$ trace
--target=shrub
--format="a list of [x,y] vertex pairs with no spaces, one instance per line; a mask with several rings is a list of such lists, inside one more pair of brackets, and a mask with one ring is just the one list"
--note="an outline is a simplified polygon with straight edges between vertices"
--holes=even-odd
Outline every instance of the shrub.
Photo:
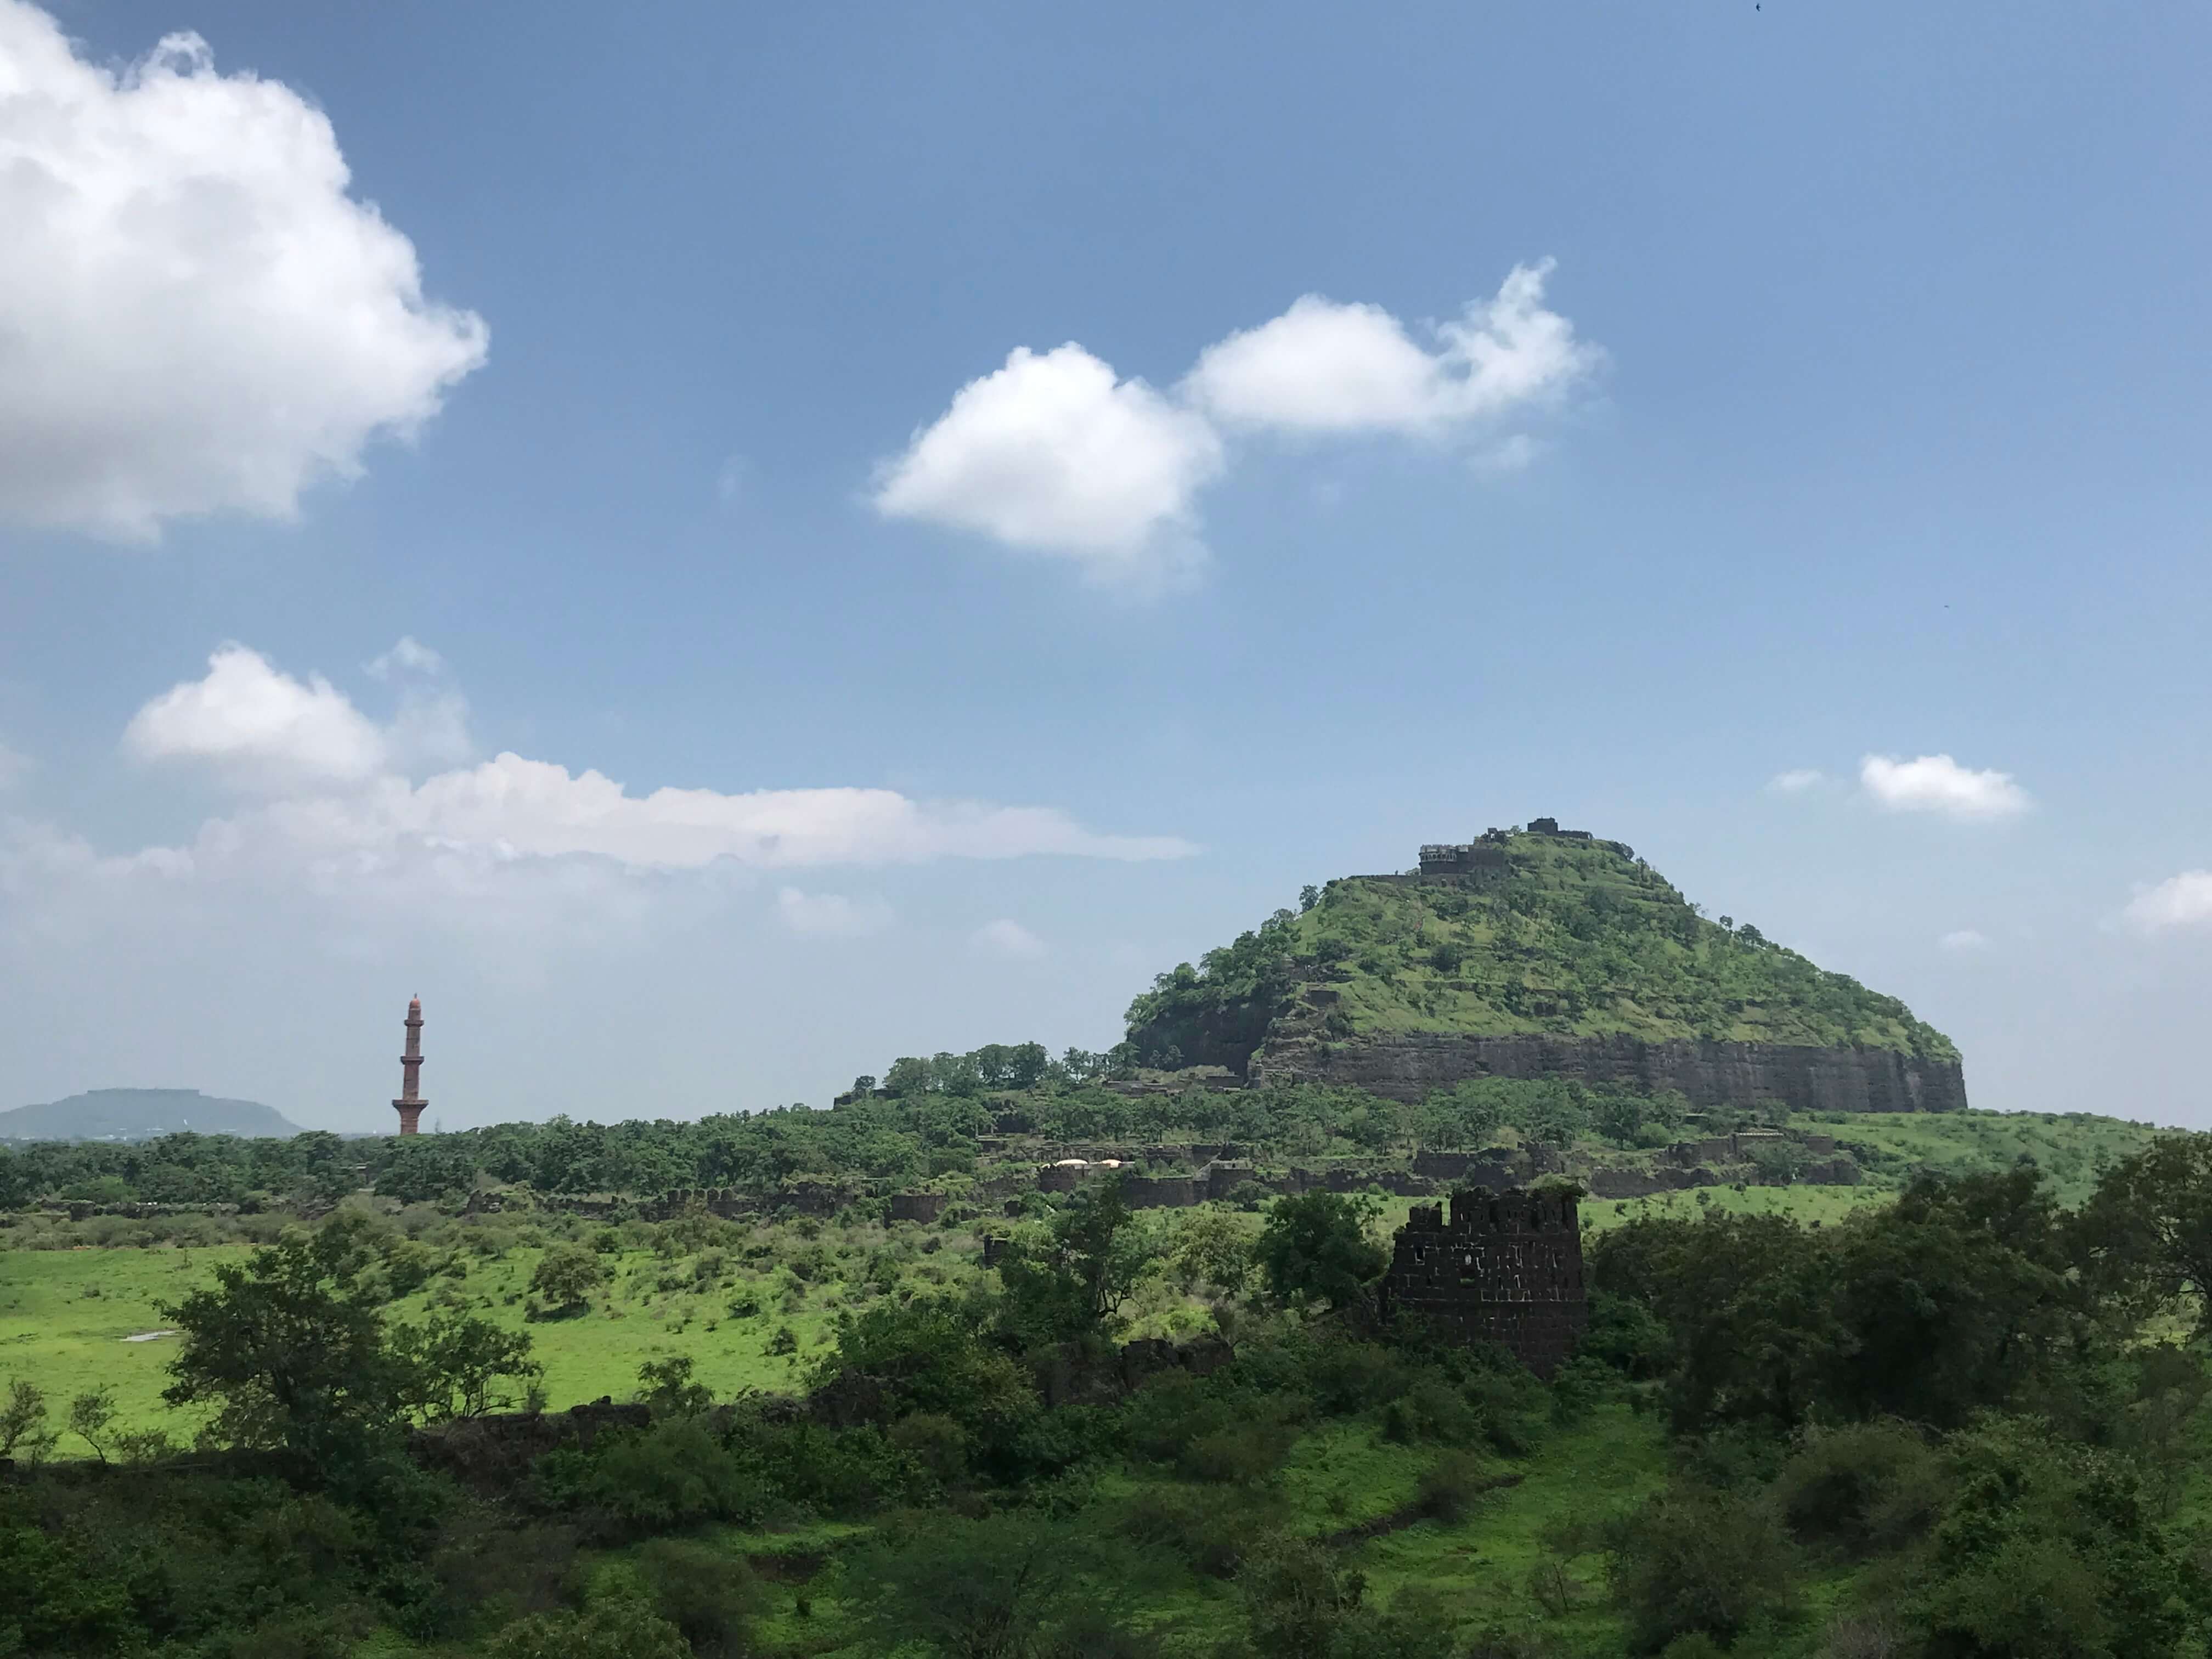
[[1191,1440],[1176,1461],[1182,1471],[1194,1479],[1218,1483],[1255,1484],[1268,1480],[1289,1450],[1295,1436],[1288,1428],[1278,1423],[1253,1422],[1218,1430]]
[[1163,1548],[1197,1572],[1219,1579],[1232,1577],[1257,1540],[1267,1535],[1280,1521],[1279,1505],[1272,1499],[1220,1490],[1166,1490],[1153,1488],[1132,1499],[1119,1524],[1122,1534],[1134,1541]]
[[1430,1441],[1449,1445],[1464,1445],[1475,1439],[1484,1428],[1483,1420],[1462,1392],[1437,1375],[1425,1376],[1383,1409],[1382,1431],[1385,1438],[1400,1443]]
[[646,1430],[614,1432],[603,1437],[588,1452],[564,1448],[539,1457],[532,1480],[538,1500],[551,1508],[578,1512],[594,1532],[604,1537],[638,1536],[709,1521],[757,1521],[766,1511],[769,1497],[755,1473],[742,1462],[702,1418],[684,1415],[656,1423]]
[[691,1651],[678,1627],[657,1613],[640,1599],[620,1598],[600,1604],[582,1613],[564,1610],[528,1617],[508,1626],[492,1639],[486,1650],[492,1659],[688,1659]]
[[1702,1634],[1724,1643],[1732,1640],[1755,1620],[1792,1616],[1798,1607],[1792,1546],[1771,1510],[1755,1499],[1695,1488],[1675,1487],[1656,1495],[1610,1528],[1612,1595],[1628,1621],[1632,1652],[1659,1653],[1678,1637]]
[[1852,1560],[1899,1547],[1928,1530],[1942,1505],[1945,1484],[1939,1460],[1915,1431],[1902,1424],[1878,1422],[1812,1433],[1784,1467],[1773,1492],[1793,1534],[1802,1543],[1831,1547]]
[[564,1246],[549,1251],[538,1263],[530,1282],[531,1291],[544,1296],[556,1308],[570,1309],[585,1306],[591,1293],[604,1284],[607,1272],[598,1256],[589,1249],[576,1246]]
[[1445,1522],[1457,1522],[1469,1511],[1477,1498],[1492,1484],[1479,1461],[1463,1453],[1447,1453],[1423,1472],[1413,1505],[1423,1517]]
[[750,1623],[763,1607],[760,1586],[744,1561],[706,1546],[684,1540],[660,1540],[644,1546],[636,1557],[637,1569],[659,1615],[677,1626],[699,1659],[740,1659],[748,1650]]

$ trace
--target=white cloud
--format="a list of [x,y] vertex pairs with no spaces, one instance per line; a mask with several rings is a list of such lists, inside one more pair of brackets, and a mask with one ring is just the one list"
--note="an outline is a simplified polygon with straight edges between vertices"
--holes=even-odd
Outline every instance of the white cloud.
[[1870,754],[1861,763],[1861,783],[1867,794],[1887,811],[1928,811],[1958,819],[1992,819],[2018,815],[2030,809],[2030,796],[2006,773],[1964,768],[1947,753],[1904,761]]
[[1011,959],[1020,960],[1036,959],[1046,954],[1046,946],[1039,938],[1020,924],[1010,919],[1001,918],[994,921],[977,929],[972,939],[978,947]]
[[1817,787],[1825,781],[1825,775],[1817,769],[1794,769],[1779,773],[1769,781],[1767,787],[1773,792],[1788,794],[1802,793]]
[[437,652],[407,635],[367,665],[368,673],[380,680],[398,682],[401,690],[400,705],[385,733],[392,769],[410,773],[458,765],[471,758],[475,751],[468,729],[468,703],[452,683],[444,660]]
[[199,760],[215,764],[241,783],[277,790],[302,784],[358,784],[377,777],[391,758],[386,735],[319,674],[303,683],[278,671],[258,653],[234,642],[212,653],[206,678],[179,684],[141,708],[125,732],[125,748],[143,760]]
[[380,434],[407,440],[437,411],[445,392],[485,361],[487,331],[479,317],[424,300],[414,246],[370,205],[348,196],[349,173],[328,118],[283,83],[216,71],[208,45],[191,33],[166,37],[143,61],[117,72],[79,59],[52,17],[22,0],[0,0],[0,519],[143,541],[173,518],[229,511],[280,520],[295,514],[301,491],[320,477],[356,476],[365,447]]
[[845,939],[865,937],[884,931],[893,920],[889,907],[878,900],[853,898],[841,894],[810,893],[786,885],[777,895],[777,913],[785,927],[801,937]]
[[1528,434],[1496,430],[1508,415],[1557,403],[1602,363],[1602,351],[1576,338],[1571,322],[1542,305],[1549,262],[1515,268],[1494,297],[1428,331],[1435,343],[1424,346],[1382,308],[1304,295],[1278,319],[1209,346],[1170,396],[1127,378],[1074,342],[1042,354],[1017,348],[1001,368],[962,387],[945,412],[878,470],[872,501],[879,514],[978,532],[1017,550],[1068,559],[1098,584],[1158,591],[1192,578],[1206,556],[1198,534],[1197,495],[1224,471],[1228,453],[1218,427],[1321,434],[1386,432],[1432,438],[1476,432],[1475,470],[1502,474],[1526,468],[1541,451]]
[[1194,497],[1222,469],[1221,441],[1206,420],[1173,404],[1140,380],[1118,380],[1111,367],[1071,342],[1043,355],[1017,348],[1001,369],[963,386],[945,414],[914,438],[905,453],[883,469],[873,501],[879,513],[985,533],[1012,547],[1072,560],[1091,579],[1106,585],[1158,586],[1187,574],[1203,556],[1194,536]]
[[2140,889],[2124,913],[2125,922],[2139,932],[2149,933],[2186,928],[2212,926],[2212,871],[2193,870],[2179,873],[2157,884]]
[[1986,949],[1990,944],[1988,939],[1978,930],[1960,929],[1944,933],[1938,940],[1940,948],[1953,953],[1972,953]]
[[32,769],[33,763],[28,757],[12,749],[3,742],[0,742],[0,791],[10,788],[20,783]]
[[1602,353],[1576,339],[1571,322],[1542,305],[1544,283],[1553,265],[1547,259],[1534,266],[1516,266],[1492,300],[1470,303],[1462,318],[1433,327],[1434,347],[1419,344],[1398,319],[1379,307],[1304,295],[1279,317],[1206,348],[1183,386],[1189,400],[1226,424],[1311,433],[1394,432],[1431,435],[1559,398],[1599,367]]
[[500,862],[585,855],[638,871],[699,870],[724,860],[757,869],[919,863],[943,858],[1003,859],[1046,854],[1134,860],[1179,857],[1195,850],[1176,837],[1099,835],[1055,809],[957,801],[921,803],[886,788],[817,787],[722,793],[710,789],[663,787],[638,797],[594,769],[580,772],[507,752],[471,767],[454,767],[412,783],[398,769],[425,741],[404,704],[391,726],[377,726],[320,675],[299,681],[244,646],[228,645],[215,653],[206,678],[174,687],[142,708],[125,731],[125,748],[144,759],[204,761],[229,781],[273,798],[203,830],[197,850],[226,857],[240,845],[263,848],[277,864],[304,860],[333,870],[389,861],[412,846]]

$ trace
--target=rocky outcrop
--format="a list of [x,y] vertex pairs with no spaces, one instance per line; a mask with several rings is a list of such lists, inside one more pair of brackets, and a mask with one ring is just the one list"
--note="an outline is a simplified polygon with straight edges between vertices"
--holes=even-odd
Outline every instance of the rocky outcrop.
[[1386,1097],[1413,1101],[1463,1080],[1488,1077],[1561,1079],[1650,1091],[1676,1091],[1695,1105],[1748,1107],[1774,1100],[1799,1111],[1948,1111],[1966,1104],[1960,1066],[1880,1048],[1821,1048],[1734,1042],[1646,1042],[1624,1036],[1582,1038],[1540,1034],[1484,1036],[1445,1033],[1406,1033],[1322,1043],[1303,1038],[1273,1038],[1253,1055],[1249,1073],[1254,1085],[1309,1082],[1354,1086]]

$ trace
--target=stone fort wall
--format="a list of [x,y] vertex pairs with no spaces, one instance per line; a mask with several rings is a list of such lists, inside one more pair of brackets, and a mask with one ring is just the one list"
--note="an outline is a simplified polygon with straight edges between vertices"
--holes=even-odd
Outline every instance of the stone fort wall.
[[1733,1042],[1648,1042],[1625,1036],[1574,1037],[1538,1033],[1502,1036],[1413,1032],[1345,1042],[1323,1049],[1310,1041],[1271,1042],[1253,1054],[1249,1076],[1254,1085],[1307,1082],[1352,1086],[1409,1103],[1462,1081],[1480,1078],[1552,1079],[1630,1088],[1643,1092],[1677,1091],[1696,1106],[1751,1107],[1776,1101],[1797,1112],[1898,1112],[1957,1110],[1966,1105],[1961,1066],[1883,1048],[1832,1048]]
[[1444,1206],[1415,1205],[1397,1236],[1382,1297],[1387,1315],[1413,1314],[1456,1331],[1468,1340],[1500,1342],[1539,1376],[1548,1378],[1571,1354],[1589,1319],[1576,1199],[1516,1189],[1496,1194],[1476,1188],[1451,1194],[1448,1217]]

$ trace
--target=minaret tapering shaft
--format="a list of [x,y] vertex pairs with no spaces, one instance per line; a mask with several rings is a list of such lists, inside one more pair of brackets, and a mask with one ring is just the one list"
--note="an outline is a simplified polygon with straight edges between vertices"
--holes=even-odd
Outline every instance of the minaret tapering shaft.
[[420,1045],[420,1034],[423,1023],[419,998],[410,999],[404,1024],[406,1032],[405,1047],[403,1055],[403,1095],[392,1103],[400,1117],[399,1134],[411,1136],[419,1133],[419,1119],[427,1103],[419,1094],[420,1069],[423,1060]]

